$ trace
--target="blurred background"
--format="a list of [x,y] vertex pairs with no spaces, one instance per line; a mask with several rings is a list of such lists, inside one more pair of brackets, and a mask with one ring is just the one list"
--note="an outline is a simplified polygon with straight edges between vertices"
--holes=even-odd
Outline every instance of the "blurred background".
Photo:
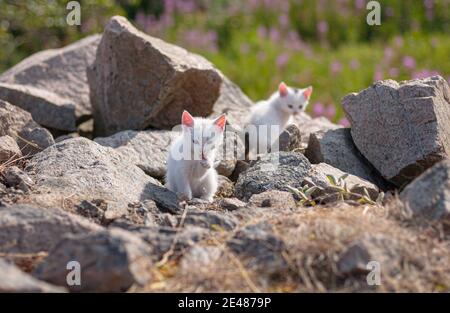
[[81,26],[70,26],[66,24],[66,0],[35,1],[0,0],[0,73],[38,50],[64,46],[90,34],[101,32],[109,17],[116,14],[125,16],[144,32],[182,46],[207,58],[243,89],[246,94],[255,101],[267,98],[282,80],[290,85],[298,87],[313,85],[314,91],[308,111],[312,116],[325,116],[334,121],[347,126],[340,104],[342,97],[349,93],[368,87],[373,81],[390,78],[397,80],[403,80],[440,74],[450,82],[450,0],[380,0],[382,12],[380,26],[369,26],[366,22],[366,0],[149,0],[81,0]]

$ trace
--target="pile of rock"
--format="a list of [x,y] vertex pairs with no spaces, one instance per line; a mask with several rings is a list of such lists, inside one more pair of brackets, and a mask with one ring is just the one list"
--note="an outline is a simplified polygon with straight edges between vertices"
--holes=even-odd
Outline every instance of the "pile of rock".
[[[344,98],[343,107],[352,127],[344,129],[323,118],[313,119],[303,113],[279,137],[281,152],[271,153],[250,162],[229,156],[219,162],[220,191],[214,203],[185,203],[163,186],[167,150],[176,133],[173,129],[185,108],[197,116],[215,116],[220,113],[228,113],[230,125],[242,128],[252,103],[242,91],[204,58],[140,32],[122,17],[112,17],[102,35],[94,35],[61,49],[43,51],[29,57],[0,76],[0,160],[1,164],[0,205],[0,255],[31,254],[44,253],[48,255],[28,273],[0,259],[0,275],[8,278],[0,284],[0,291],[125,291],[135,285],[144,286],[152,282],[156,270],[162,261],[183,258],[182,265],[202,253],[204,261],[217,259],[222,252],[199,245],[217,232],[230,232],[246,224],[223,244],[241,259],[253,258],[249,265],[259,271],[290,270],[284,256],[286,244],[266,222],[246,225],[255,218],[301,210],[306,205],[335,202],[341,199],[373,204],[380,199],[380,192],[408,185],[400,194],[400,199],[416,214],[439,220],[449,220],[450,202],[447,198],[450,181],[448,155],[450,148],[450,129],[446,124],[450,116],[449,86],[440,76],[400,83],[388,80],[376,83],[367,89]],[[68,263],[75,260],[81,265],[81,284],[67,285]],[[222,146],[243,147],[239,137],[229,135]],[[22,196],[9,197],[13,192]],[[95,126],[85,130],[87,124]]]

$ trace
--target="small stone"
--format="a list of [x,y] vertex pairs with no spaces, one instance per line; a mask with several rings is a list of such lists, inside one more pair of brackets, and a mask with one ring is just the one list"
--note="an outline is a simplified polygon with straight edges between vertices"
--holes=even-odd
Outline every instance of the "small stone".
[[236,198],[224,198],[219,201],[219,206],[224,209],[230,211],[232,211],[240,209],[245,207],[246,205],[246,203]]
[[296,202],[293,196],[290,192],[275,190],[271,190],[258,194],[252,195],[249,200],[249,204],[259,207],[284,208],[296,208],[297,206]]

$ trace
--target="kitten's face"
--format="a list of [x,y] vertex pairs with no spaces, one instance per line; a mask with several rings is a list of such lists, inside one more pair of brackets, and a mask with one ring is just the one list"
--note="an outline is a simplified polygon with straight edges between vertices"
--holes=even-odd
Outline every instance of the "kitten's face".
[[311,86],[304,89],[300,89],[286,86],[284,83],[280,83],[278,92],[279,94],[279,99],[278,104],[281,110],[282,110],[286,113],[294,115],[298,114],[306,109],[309,102],[310,97],[312,93],[312,88]]
[[182,122],[184,137],[184,145],[186,145],[188,150],[190,148],[193,160],[200,160],[207,161],[212,158],[215,152],[215,149],[222,138],[226,121],[226,115],[220,115],[217,119],[213,120],[198,118],[194,118],[186,111],[183,112]]

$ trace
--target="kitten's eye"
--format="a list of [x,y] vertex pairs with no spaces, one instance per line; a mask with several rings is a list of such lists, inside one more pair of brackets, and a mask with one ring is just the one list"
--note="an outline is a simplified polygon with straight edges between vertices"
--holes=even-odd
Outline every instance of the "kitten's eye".
[[292,109],[293,107],[293,105],[292,104],[288,104],[288,107]]

